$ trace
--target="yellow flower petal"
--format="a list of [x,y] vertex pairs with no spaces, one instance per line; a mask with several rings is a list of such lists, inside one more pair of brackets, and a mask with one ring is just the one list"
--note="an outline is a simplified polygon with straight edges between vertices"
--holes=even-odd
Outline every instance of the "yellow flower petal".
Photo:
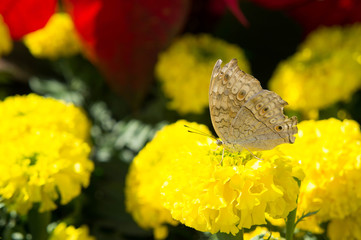
[[[280,233],[276,232],[272,232],[268,231],[268,229],[264,227],[257,227],[254,231],[247,233],[245,233],[243,239],[245,240],[262,239],[268,239],[272,240],[277,239],[284,239],[280,237]],[[262,235],[262,238],[254,238],[257,237],[261,237]]]
[[55,13],[49,20],[47,24],[44,28],[28,34],[24,37],[24,41],[25,45],[29,48],[30,52],[36,57],[43,58],[56,59],[60,57],[75,55],[81,51],[81,44],[76,32],[72,21],[69,15],[65,13]]
[[49,239],[52,240],[95,240],[95,238],[89,235],[89,231],[87,226],[82,226],[78,228],[76,228],[73,226],[68,226],[64,223],[62,222],[57,225],[57,226],[53,231]]

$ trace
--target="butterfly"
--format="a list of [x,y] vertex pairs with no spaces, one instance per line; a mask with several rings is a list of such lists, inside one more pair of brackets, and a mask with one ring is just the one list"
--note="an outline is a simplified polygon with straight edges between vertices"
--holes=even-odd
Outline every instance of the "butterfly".
[[214,67],[211,78],[209,92],[209,105],[211,120],[214,128],[219,138],[218,143],[223,145],[228,151],[242,151],[244,148],[250,151],[269,150],[283,143],[294,143],[295,139],[294,134],[298,133],[296,116],[289,118],[283,114],[283,109],[287,102],[283,100],[280,96],[273,92],[262,88],[260,82],[251,75],[246,73],[238,68],[237,59],[233,59],[221,68],[222,60],[218,60]]

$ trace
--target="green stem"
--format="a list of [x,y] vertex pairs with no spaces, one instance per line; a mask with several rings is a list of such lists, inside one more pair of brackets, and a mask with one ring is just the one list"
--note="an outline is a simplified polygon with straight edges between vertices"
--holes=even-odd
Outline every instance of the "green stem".
[[286,240],[293,240],[293,236],[295,227],[295,223],[296,217],[297,208],[296,208],[292,211],[291,211],[287,217],[286,224]]
[[41,213],[37,210],[39,210],[38,206],[35,206],[29,211],[28,216],[28,223],[31,235],[32,235],[32,239],[41,240],[47,240],[48,238],[47,227],[50,222],[51,218],[51,211],[47,212]]
[[[286,240],[293,240],[294,231],[296,226],[296,220],[297,210],[297,206],[295,209],[288,214],[286,221]],[[294,178],[296,181],[299,187],[301,186],[301,182],[299,179],[295,178]],[[298,203],[298,196],[297,198],[296,203]]]

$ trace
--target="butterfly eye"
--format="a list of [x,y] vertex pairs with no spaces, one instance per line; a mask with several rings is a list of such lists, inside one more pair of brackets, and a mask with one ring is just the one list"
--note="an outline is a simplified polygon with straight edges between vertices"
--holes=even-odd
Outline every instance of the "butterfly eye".
[[237,99],[241,101],[242,100],[245,98],[246,92],[245,90],[240,90],[242,91],[239,91],[237,95]]
[[217,77],[219,78],[217,79],[222,79],[224,75],[224,72],[219,72],[221,73],[218,73]]
[[224,85],[225,84],[228,83],[228,85],[232,83],[228,81],[230,79],[226,76],[230,76],[226,74],[225,74],[222,81]]
[[259,110],[263,105],[263,103],[258,103],[256,106],[256,110]]
[[280,125],[279,125],[275,127],[275,130],[279,132],[283,130],[283,127]]
[[270,121],[271,124],[274,124],[277,120],[277,118],[272,118]]
[[261,111],[261,113],[259,114],[264,115],[269,109],[269,107],[264,107]]

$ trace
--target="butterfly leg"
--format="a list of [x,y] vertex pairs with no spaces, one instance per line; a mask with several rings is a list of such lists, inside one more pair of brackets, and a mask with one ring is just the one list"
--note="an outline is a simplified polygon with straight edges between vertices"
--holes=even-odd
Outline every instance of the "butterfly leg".
[[264,160],[258,157],[254,154],[248,149],[244,147],[253,157],[259,160]]
[[224,148],[223,146],[222,156],[222,160],[221,158],[220,165],[222,166],[224,154]]

